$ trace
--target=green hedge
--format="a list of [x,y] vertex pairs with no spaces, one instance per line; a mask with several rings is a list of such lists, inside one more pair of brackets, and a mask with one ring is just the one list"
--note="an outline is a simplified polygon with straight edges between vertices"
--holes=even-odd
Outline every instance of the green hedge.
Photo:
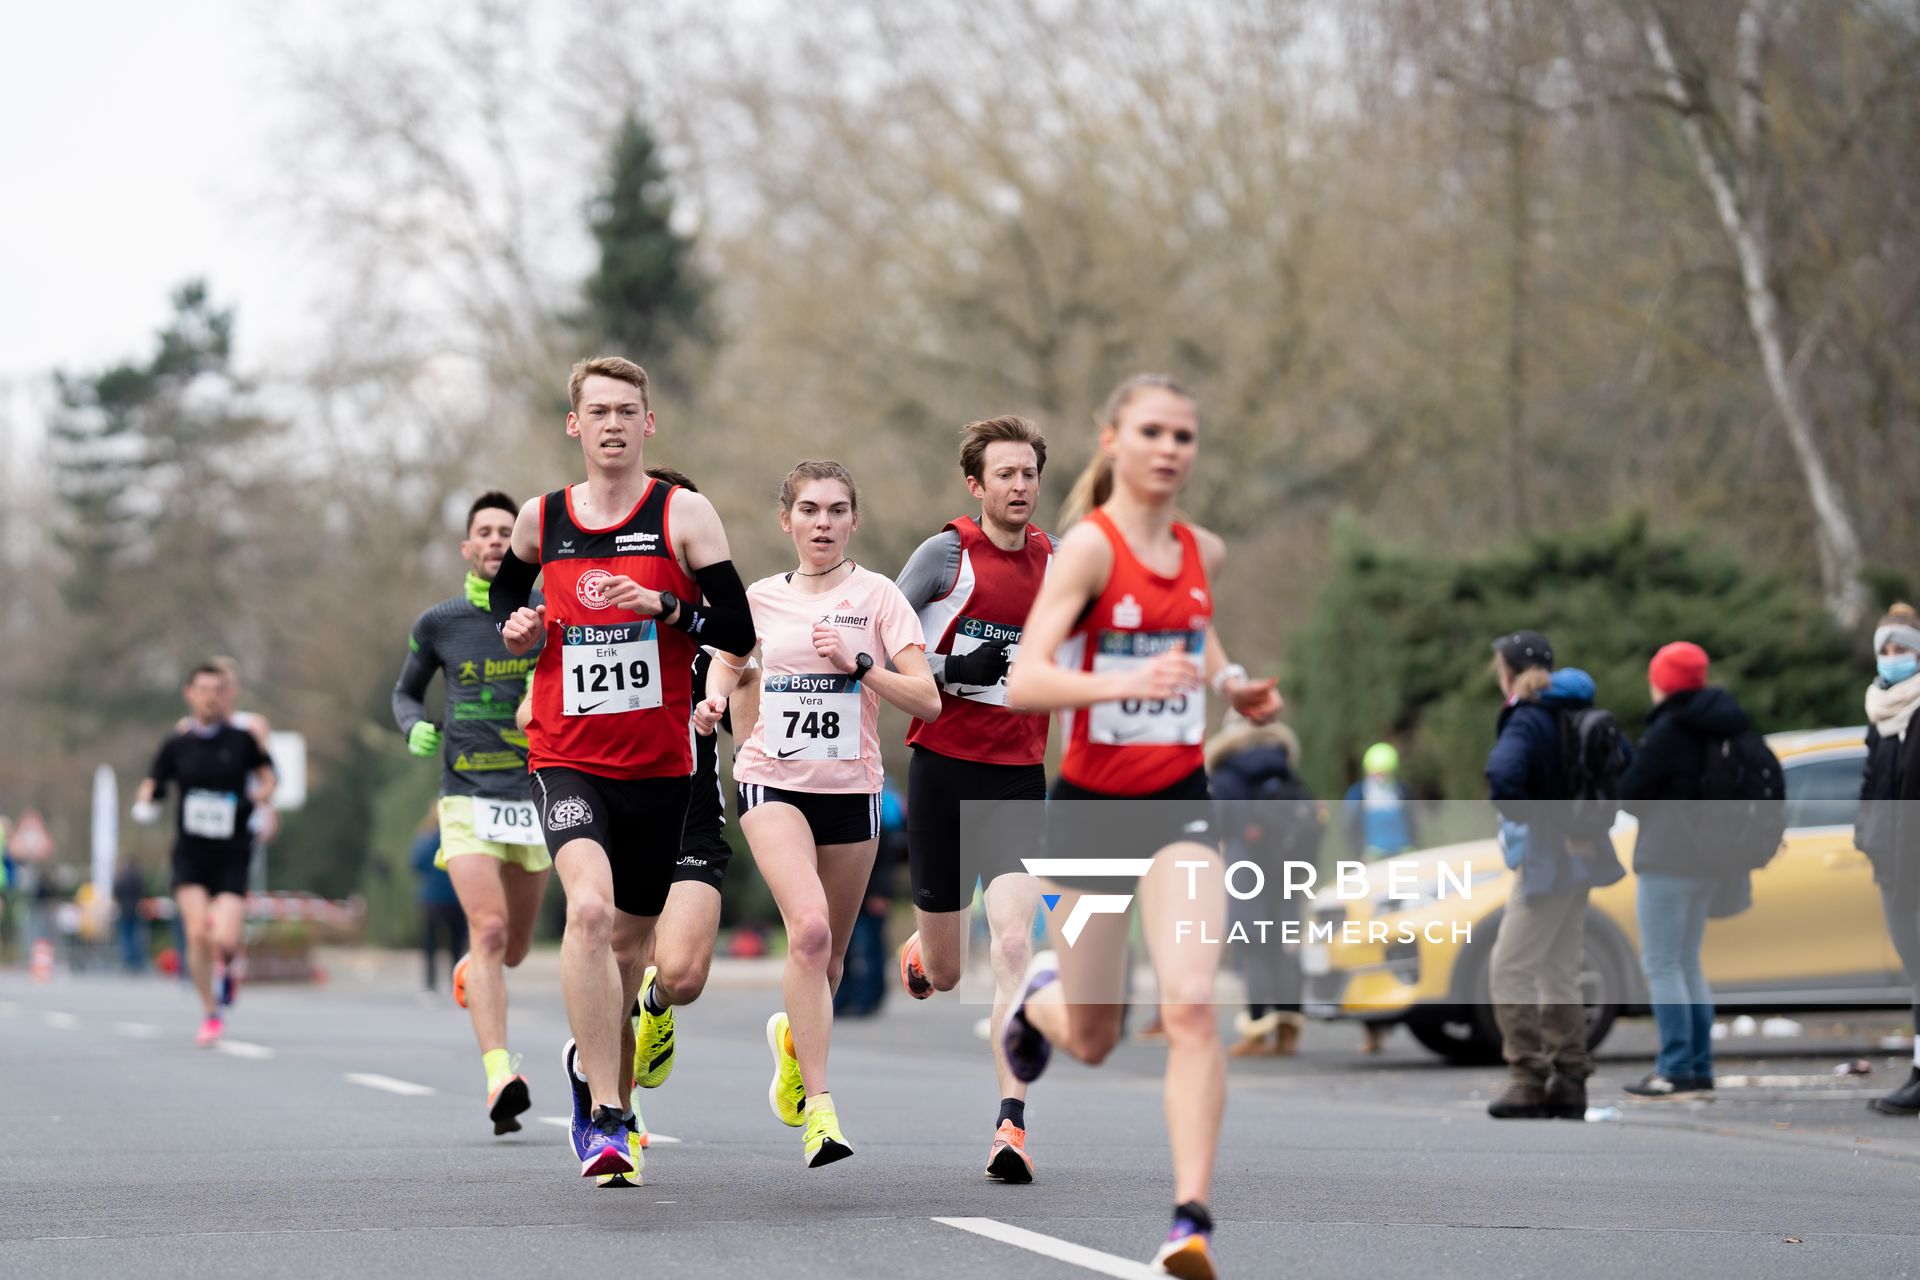
[[1309,779],[1320,795],[1338,795],[1357,776],[1359,757],[1373,741],[1390,740],[1402,747],[1404,777],[1419,795],[1457,799],[1485,795],[1483,768],[1499,706],[1489,646],[1495,635],[1528,627],[1548,633],[1561,665],[1585,668],[1597,682],[1600,699],[1636,738],[1645,725],[1647,661],[1662,644],[1682,638],[1702,645],[1714,659],[1712,681],[1733,690],[1763,731],[1860,724],[1862,692],[1871,675],[1869,643],[1835,627],[1812,592],[1754,572],[1697,534],[1655,533],[1643,515],[1592,528],[1534,538],[1472,556],[1450,557],[1392,549],[1368,541],[1350,516],[1336,520],[1331,574],[1291,647],[1290,701]]

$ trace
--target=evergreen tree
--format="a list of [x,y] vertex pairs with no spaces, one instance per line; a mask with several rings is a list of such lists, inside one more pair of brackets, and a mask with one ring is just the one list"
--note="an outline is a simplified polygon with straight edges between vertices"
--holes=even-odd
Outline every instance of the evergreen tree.
[[147,361],[123,362],[89,375],[55,374],[59,406],[50,424],[54,485],[62,513],[54,537],[68,559],[60,583],[75,632],[67,646],[67,672],[54,698],[108,720],[165,710],[186,660],[231,647],[219,626],[233,600],[232,577],[222,572],[244,528],[242,445],[267,426],[248,404],[250,389],[231,367],[234,312],[215,306],[203,281],[190,281],[174,291],[172,313]]
[[1392,550],[1373,544],[1345,521],[1336,529],[1334,567],[1294,645],[1289,693],[1308,771],[1320,794],[1337,794],[1358,775],[1358,759],[1373,741],[1400,742],[1408,779],[1420,794],[1458,800],[1486,795],[1483,771],[1499,705],[1489,644],[1497,635],[1521,629],[1540,629],[1552,639],[1559,665],[1586,669],[1596,680],[1599,699],[1635,738],[1644,730],[1647,711],[1646,665],[1659,646],[1682,638],[1702,645],[1713,659],[1712,680],[1734,692],[1762,732],[1858,724],[1861,692],[1869,679],[1864,646],[1835,626],[1817,599],[1746,567],[1696,536],[1656,534],[1642,515],[1599,527],[1530,539],[1483,554],[1453,558]]
[[673,345],[684,340],[703,341],[709,336],[706,320],[707,287],[692,262],[693,240],[673,229],[674,195],[651,133],[635,114],[630,111],[614,138],[603,186],[589,207],[589,225],[599,250],[599,265],[584,286],[586,309],[582,325],[592,340],[605,344],[602,350],[637,360],[653,371],[669,372]]

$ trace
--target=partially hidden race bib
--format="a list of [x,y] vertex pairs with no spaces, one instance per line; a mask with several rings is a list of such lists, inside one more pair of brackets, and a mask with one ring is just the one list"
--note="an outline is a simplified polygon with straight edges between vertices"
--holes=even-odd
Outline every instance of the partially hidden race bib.
[[861,758],[862,688],[849,674],[818,674],[768,675],[762,683],[762,717],[765,754],[776,759],[829,760],[855,760]]
[[187,835],[210,840],[230,840],[236,835],[238,798],[235,794],[197,789],[188,789],[183,796],[181,816],[182,829]]
[[484,841],[517,845],[537,845],[544,842],[533,801],[499,800],[476,796],[472,799],[473,811],[473,824],[477,838]]
[[[1089,715],[1089,741],[1104,745],[1197,745],[1205,739],[1205,701],[1203,691],[1197,688],[1170,699],[1127,699],[1096,704]],[[1099,674],[1131,672],[1148,664],[1155,656],[1184,644],[1186,657],[1201,671],[1205,632],[1184,630],[1156,632],[1102,632],[1091,670]]]
[[617,713],[661,707],[662,697],[659,675],[659,649],[654,619],[607,625],[569,625],[562,628],[563,713],[569,716]]
[[[963,655],[990,643],[1009,641],[1007,648],[1009,671],[1019,652],[1019,640],[1022,633],[1022,626],[993,623],[970,617],[962,617],[957,621],[950,649],[952,655]],[[980,704],[1003,706],[1007,705],[1005,673],[998,681],[989,687],[950,683],[945,686],[947,692]]]

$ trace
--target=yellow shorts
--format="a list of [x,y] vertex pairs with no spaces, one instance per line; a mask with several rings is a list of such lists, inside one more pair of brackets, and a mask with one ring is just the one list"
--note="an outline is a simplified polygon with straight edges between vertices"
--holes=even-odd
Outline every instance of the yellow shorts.
[[544,843],[523,844],[481,839],[476,831],[474,810],[475,798],[470,796],[442,796],[438,803],[441,843],[435,862],[436,867],[445,869],[450,858],[472,854],[485,855],[520,867],[529,872],[545,871],[552,867],[552,859]]

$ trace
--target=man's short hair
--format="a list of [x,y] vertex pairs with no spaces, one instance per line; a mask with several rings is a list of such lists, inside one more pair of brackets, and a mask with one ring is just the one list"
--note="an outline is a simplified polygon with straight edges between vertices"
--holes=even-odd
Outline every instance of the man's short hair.
[[512,497],[501,491],[496,490],[486,492],[477,497],[470,506],[466,521],[466,530],[470,533],[474,518],[481,510],[494,509],[504,510],[517,518],[519,507]]
[[209,660],[198,663],[189,672],[184,685],[191,686],[201,675],[209,675],[224,682],[230,678],[229,672],[215,661]]
[[604,356],[579,361],[572,369],[569,382],[570,407],[577,412],[580,404],[581,389],[586,379],[593,376],[602,376],[626,382],[638,389],[644,410],[649,408],[649,378],[645,370],[633,361],[618,356]]
[[989,445],[998,442],[1026,443],[1034,449],[1037,472],[1043,473],[1047,454],[1046,438],[1031,421],[1020,417],[1008,415],[969,423],[961,431],[960,463],[965,475],[977,481],[984,481],[984,456]]

